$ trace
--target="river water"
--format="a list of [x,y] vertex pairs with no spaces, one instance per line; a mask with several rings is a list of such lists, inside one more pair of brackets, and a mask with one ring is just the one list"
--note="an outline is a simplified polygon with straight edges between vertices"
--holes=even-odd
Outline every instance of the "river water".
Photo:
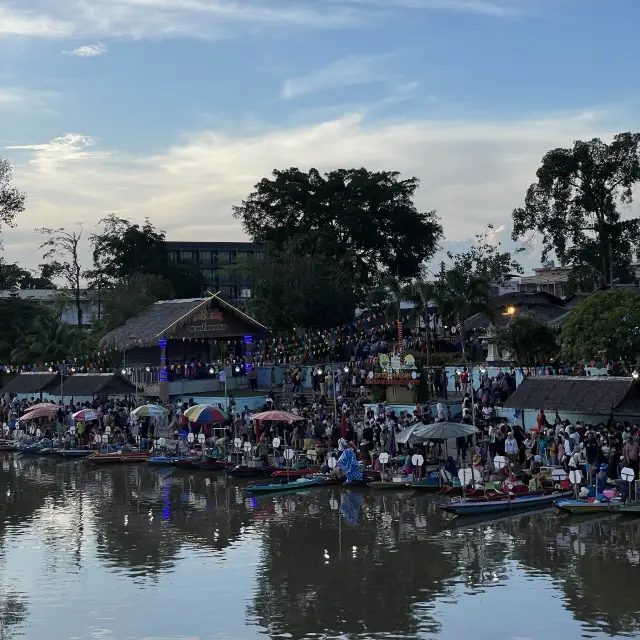
[[640,523],[613,517],[568,520],[551,510],[488,522],[457,522],[435,509],[436,498],[405,491],[393,494],[334,487],[253,499],[243,491],[243,484],[209,472],[170,472],[139,465],[99,468],[86,463],[0,456],[0,639],[182,640],[276,638],[419,638],[445,640],[497,638],[503,640],[632,637],[640,633]]

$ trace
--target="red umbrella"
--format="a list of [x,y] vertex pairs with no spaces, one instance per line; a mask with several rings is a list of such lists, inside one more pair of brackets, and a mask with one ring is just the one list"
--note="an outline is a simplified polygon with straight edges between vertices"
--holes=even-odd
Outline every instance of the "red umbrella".
[[100,419],[103,415],[101,411],[91,409],[87,408],[77,412],[73,416],[74,420],[79,421],[87,422],[88,421],[96,421]]
[[272,410],[274,411],[268,411],[252,415],[251,418],[252,420],[267,421],[300,421],[305,419],[295,414],[284,411]]
[[30,408],[23,416],[19,418],[19,422],[31,420],[54,415],[58,411],[59,407],[57,405],[49,403],[41,403]]

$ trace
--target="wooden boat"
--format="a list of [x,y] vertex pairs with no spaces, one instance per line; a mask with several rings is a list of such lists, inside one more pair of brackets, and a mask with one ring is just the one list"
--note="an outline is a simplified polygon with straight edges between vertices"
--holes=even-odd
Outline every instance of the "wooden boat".
[[620,507],[616,512],[620,515],[626,517],[631,517],[640,518],[640,502],[633,502]]
[[129,463],[135,463],[146,462],[149,457],[148,453],[136,451],[129,452],[118,452],[102,454],[96,453],[87,457],[87,460],[93,464],[106,464]]
[[507,497],[501,493],[489,494],[485,497],[479,497],[461,500],[456,500],[449,503],[438,504],[437,507],[442,510],[460,516],[515,511],[534,508],[542,508],[549,507],[560,498],[566,497],[568,494],[564,492],[553,491],[548,493],[540,492],[522,494],[516,497]]
[[297,469],[278,469],[271,474],[274,478],[282,477],[297,478],[319,473],[320,471],[320,467],[309,467]]
[[205,460],[201,459],[195,462],[195,469],[203,471],[223,471],[227,469],[230,469],[237,465],[233,464],[223,460],[208,458],[203,459]]
[[276,468],[269,466],[256,467],[244,465],[237,465],[232,468],[227,468],[225,472],[234,477],[244,478],[259,477],[267,477],[272,475]]
[[583,515],[587,514],[606,513],[617,512],[622,505],[620,503],[602,502],[570,499],[559,499],[554,502],[554,506],[565,513]]
[[422,492],[441,492],[445,487],[449,487],[453,488],[453,485],[450,483],[444,483],[437,479],[427,478],[422,480],[407,483],[407,486],[415,490]]
[[319,478],[314,478],[302,477],[289,482],[284,482],[264,484],[249,485],[246,490],[251,493],[269,493],[300,490],[309,488],[315,486],[323,485],[326,480]]
[[89,449],[69,449],[67,450],[59,450],[57,453],[63,457],[68,458],[83,458],[91,455],[95,452]]
[[404,482],[384,481],[373,481],[368,483],[368,487],[375,490],[405,490],[409,488],[409,484]]
[[161,466],[172,465],[180,460],[182,458],[175,456],[153,456],[147,459],[147,464]]

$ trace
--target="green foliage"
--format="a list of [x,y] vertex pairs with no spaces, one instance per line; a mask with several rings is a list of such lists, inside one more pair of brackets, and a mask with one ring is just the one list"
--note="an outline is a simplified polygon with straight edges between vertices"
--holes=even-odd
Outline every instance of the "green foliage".
[[25,335],[29,331],[42,309],[42,307],[36,302],[15,297],[9,297],[7,298],[0,298],[0,363],[9,363],[12,361],[11,354],[21,336]]
[[253,284],[252,297],[249,302],[250,312],[273,331],[289,330],[293,327],[316,328],[331,327],[353,321],[356,303],[352,288],[352,281],[347,271],[337,258],[318,253],[307,253],[298,243],[288,242],[282,248],[266,247],[260,255],[248,258],[241,268],[251,277]]
[[40,265],[40,274],[35,274],[22,268],[18,264],[12,263],[7,263],[4,259],[0,258],[0,290],[7,291],[15,291],[19,289],[55,289],[56,287],[52,280],[55,274],[51,272],[50,265]]
[[500,349],[509,350],[510,359],[521,366],[533,366],[550,362],[559,356],[560,350],[556,332],[546,325],[539,322],[534,318],[526,316],[518,316],[506,325],[500,328],[497,338],[497,345]]
[[610,146],[597,138],[587,142],[577,141],[571,149],[554,149],[545,155],[537,172],[538,181],[530,186],[526,195],[524,207],[513,210],[513,239],[526,238],[538,233],[542,238],[544,260],[552,251],[562,263],[579,269],[578,278],[601,284],[610,282],[613,271],[629,264],[632,252],[640,240],[640,218],[622,219],[620,207],[632,204],[634,186],[640,182],[640,133],[622,133],[615,136]]
[[25,210],[26,198],[25,194],[15,187],[10,186],[12,172],[10,164],[7,160],[0,157],[0,223],[11,227],[15,226],[15,219],[17,215]]
[[104,291],[120,283],[126,287],[128,282],[138,274],[153,275],[169,280],[174,291],[182,297],[195,297],[202,294],[204,283],[200,272],[194,269],[181,268],[170,263],[164,231],[156,229],[147,217],[143,225],[135,224],[128,220],[112,214],[100,221],[102,228],[100,232],[91,235],[90,240],[93,250],[93,268],[84,274],[89,278],[91,290]]
[[234,207],[234,216],[241,219],[244,228],[254,241],[282,248],[293,237],[305,242],[304,247],[311,254],[334,255],[345,264],[349,264],[359,302],[364,300],[366,289],[379,284],[387,275],[406,280],[418,275],[422,262],[433,255],[442,236],[442,228],[435,212],[418,212],[412,200],[420,182],[415,178],[401,180],[397,172],[371,172],[364,169],[338,170],[322,175],[315,168],[306,173],[295,168],[282,171],[274,170],[273,179],[265,178],[255,186],[255,191],[239,206]]
[[41,307],[33,322],[26,331],[21,332],[11,353],[11,361],[16,364],[43,362],[53,360],[64,360],[68,358],[84,355],[85,349],[86,332],[82,329],[72,327],[64,322],[51,310]]
[[463,362],[464,360],[463,354],[459,352],[437,352],[430,355],[429,364],[436,367],[449,366],[454,366]]
[[636,289],[618,288],[610,288],[593,294],[580,301],[564,321],[560,335],[561,346],[566,357],[576,360],[605,357],[635,362],[640,358],[640,293]]
[[175,292],[170,281],[160,276],[151,274],[134,274],[126,281],[121,281],[106,293],[103,302],[103,314],[99,328],[96,328],[96,332],[102,332],[102,335],[122,325],[129,319],[140,313],[156,301],[170,299],[175,296]]

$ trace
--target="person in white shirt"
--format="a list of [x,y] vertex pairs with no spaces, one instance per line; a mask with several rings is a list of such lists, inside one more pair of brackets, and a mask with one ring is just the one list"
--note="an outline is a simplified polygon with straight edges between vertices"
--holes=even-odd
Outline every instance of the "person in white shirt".
[[507,435],[507,439],[505,441],[505,452],[509,460],[512,464],[516,462],[518,451],[518,444],[511,432]]

